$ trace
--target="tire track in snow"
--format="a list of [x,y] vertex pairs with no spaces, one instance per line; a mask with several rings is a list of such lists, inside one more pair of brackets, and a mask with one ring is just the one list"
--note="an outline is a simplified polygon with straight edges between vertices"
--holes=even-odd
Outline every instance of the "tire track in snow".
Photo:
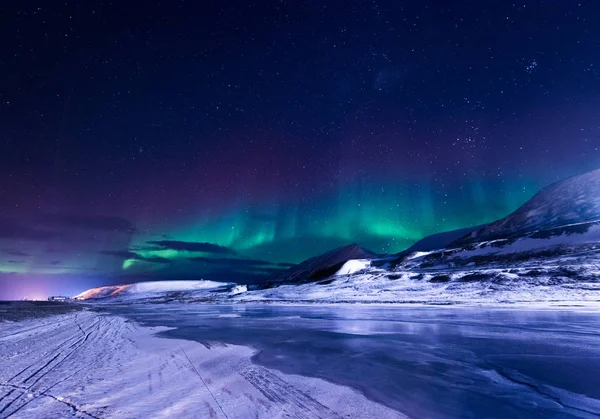
[[[291,417],[299,419],[330,418],[342,419],[342,417],[312,397],[286,382],[273,373],[264,368],[252,365],[239,372],[242,376],[270,401],[276,404]],[[293,407],[291,411],[285,408],[287,406]]]
[[[19,394],[7,403],[0,411],[0,415],[7,414],[7,417],[13,415],[34,400],[27,400],[22,404],[24,394],[37,394],[49,397],[61,402],[77,410],[77,407],[66,401],[58,399],[54,396],[45,392],[52,388],[60,382],[65,380],[62,379],[57,382],[52,383],[46,390],[36,392],[35,386],[45,377],[57,369],[75,353],[88,342],[91,335],[100,329],[100,323],[104,321],[101,317],[93,324],[89,327],[87,332],[83,329],[77,320],[78,313],[73,319],[77,327],[77,331],[82,333],[82,335],[71,337],[56,345],[50,352],[58,352],[48,361],[24,379],[20,380],[15,383],[14,380],[40,362],[35,362],[29,365],[10,378],[7,383],[1,384],[12,388],[9,392],[0,398],[0,402],[5,400],[19,390]],[[74,342],[64,351],[64,347],[74,340]],[[34,381],[28,384],[31,379],[35,379]],[[12,411],[7,410],[13,407]],[[22,403],[16,405],[17,402]],[[87,412],[83,412],[91,416]]]
[[[48,393],[44,392],[39,393],[33,392],[28,391],[26,388],[15,385],[7,384],[1,384],[0,382],[0,386],[7,387],[12,387],[13,389],[17,389],[22,390],[29,394],[32,394],[34,397],[32,401],[40,397],[46,397],[50,398],[55,401],[63,404],[67,406],[71,409],[76,413],[81,413],[86,415],[94,419],[100,419],[100,418],[90,413],[63,399]],[[18,409],[12,412],[6,416],[2,416],[2,418],[7,418],[13,415],[19,411],[23,406]]]

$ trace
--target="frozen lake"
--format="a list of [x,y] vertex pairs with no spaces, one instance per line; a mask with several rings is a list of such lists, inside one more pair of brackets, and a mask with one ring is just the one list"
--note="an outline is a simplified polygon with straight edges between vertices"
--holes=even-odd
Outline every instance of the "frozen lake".
[[600,313],[579,311],[458,308],[374,306],[365,305],[293,306],[261,305],[187,305],[169,304],[113,307],[106,309],[134,319],[146,325],[175,327],[160,335],[199,342],[209,347],[224,344],[250,346],[260,351],[251,359],[254,363],[286,373],[319,378],[356,389],[371,400],[416,418],[538,418],[600,417]]

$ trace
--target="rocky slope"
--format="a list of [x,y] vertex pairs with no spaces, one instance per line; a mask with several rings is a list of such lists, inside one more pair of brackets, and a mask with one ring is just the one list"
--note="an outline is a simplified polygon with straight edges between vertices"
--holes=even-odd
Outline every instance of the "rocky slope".
[[459,239],[474,231],[481,229],[484,226],[480,225],[479,226],[471,227],[434,234],[423,238],[415,243],[407,249],[399,253],[398,256],[410,254],[416,252],[430,251],[432,250],[444,248]]

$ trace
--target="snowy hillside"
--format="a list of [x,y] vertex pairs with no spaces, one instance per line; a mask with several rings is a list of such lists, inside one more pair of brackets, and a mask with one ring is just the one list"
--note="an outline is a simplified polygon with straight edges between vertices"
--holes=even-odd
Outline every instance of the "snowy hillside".
[[544,306],[587,305],[600,306],[600,283],[597,279],[600,274],[600,267],[591,264],[586,268],[574,266],[559,266],[550,264],[547,266],[510,268],[449,270],[445,269],[421,271],[417,272],[400,270],[392,271],[373,269],[352,275],[339,276],[316,284],[284,285],[272,289],[253,291],[233,297],[236,301],[255,302],[353,303],[393,303],[398,304],[459,305],[536,304]]
[[159,281],[143,282],[121,285],[106,286],[90,289],[76,296],[75,299],[80,300],[100,300],[105,299],[112,302],[119,301],[130,301],[157,298],[163,298],[170,295],[173,296],[179,293],[185,293],[194,297],[209,296],[216,292],[224,292],[234,289],[235,284],[200,280],[196,281]]
[[243,301],[288,301],[332,303],[348,302],[373,303],[469,304],[530,304],[535,303],[543,305],[600,305],[600,224],[593,223],[534,233],[515,240],[498,240],[461,247],[424,252],[415,252],[381,267],[363,264],[365,261],[348,261],[345,266],[358,266],[357,270],[338,271],[335,275],[315,283],[292,285],[285,284],[272,289],[255,291],[238,295],[235,299]]
[[576,224],[600,220],[600,169],[590,172],[555,183],[543,189],[521,207],[507,217],[485,226],[480,229],[470,233],[455,243],[459,244],[488,240],[507,237],[544,229],[548,229],[571,224]]

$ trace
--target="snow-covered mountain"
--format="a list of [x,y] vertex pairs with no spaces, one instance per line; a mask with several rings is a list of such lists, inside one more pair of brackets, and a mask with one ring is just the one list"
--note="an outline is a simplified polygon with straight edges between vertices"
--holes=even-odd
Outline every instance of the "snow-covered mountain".
[[[375,253],[362,248],[355,243],[346,246],[334,249],[326,253],[306,260],[294,266],[270,283],[267,286],[275,286],[281,284],[294,284],[318,281],[333,275],[340,271],[349,260],[371,260],[380,256]],[[351,269],[347,266],[346,269]]]
[[406,269],[435,268],[454,269],[467,266],[489,267],[543,264],[549,260],[566,262],[585,254],[585,263],[594,263],[596,251],[600,242],[600,170],[596,170],[558,182],[543,189],[518,209],[506,217],[475,230],[439,249],[431,250],[417,257],[413,254],[404,254],[394,262],[394,266],[401,266]]
[[540,230],[545,230],[575,224],[580,224],[600,220],[600,169],[590,172],[555,183],[543,189],[518,209],[506,217],[483,227],[468,234],[454,243],[458,244],[471,243],[518,236]]
[[564,226],[542,230],[538,230],[516,237],[505,238],[453,246],[428,252],[423,252],[419,255],[413,254],[395,261],[396,264],[408,268],[420,268],[438,267],[455,268],[463,266],[504,266],[540,263],[545,260],[552,259],[559,263],[561,259],[565,263],[576,255],[582,254],[588,257],[600,250],[600,222],[590,222],[588,223],[572,224]]

